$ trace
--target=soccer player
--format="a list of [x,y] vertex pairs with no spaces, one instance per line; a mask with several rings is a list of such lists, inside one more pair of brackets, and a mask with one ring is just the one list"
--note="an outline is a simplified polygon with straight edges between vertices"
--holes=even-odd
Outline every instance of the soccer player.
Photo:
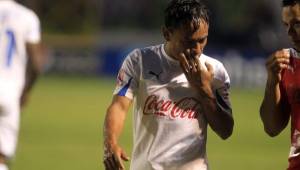
[[222,63],[204,54],[203,50],[207,42],[209,25],[208,10],[201,0],[171,0],[165,11],[165,24],[162,31],[166,43],[134,50],[126,58],[119,72],[117,79],[117,85],[111,105],[108,107],[104,125],[104,163],[106,170],[124,169],[123,161],[130,160],[119,144],[119,139],[129,107],[134,102],[134,143],[131,162],[131,170],[138,170],[205,170],[209,168],[206,153],[207,124],[224,140],[232,134],[233,126],[232,110],[229,99],[229,77]]
[[0,170],[8,170],[7,162],[14,156],[18,136],[20,112],[21,108],[26,102],[30,90],[37,77],[40,72],[42,65],[40,45],[40,24],[38,18],[34,12],[11,0],[0,0]]
[[279,134],[286,127],[291,117],[291,146],[289,158],[289,165],[288,170],[300,170],[300,76],[300,54],[299,56],[300,48],[300,0],[283,0],[282,16],[282,20],[286,28],[289,37],[293,44],[293,48],[279,50],[275,52],[267,59],[266,66],[268,75],[264,99],[261,105],[260,112],[261,118],[263,122],[266,133],[273,137]]

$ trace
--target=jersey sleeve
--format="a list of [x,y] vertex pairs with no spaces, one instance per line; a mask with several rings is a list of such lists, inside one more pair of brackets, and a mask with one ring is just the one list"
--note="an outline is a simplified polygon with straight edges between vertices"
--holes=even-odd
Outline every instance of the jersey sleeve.
[[214,87],[214,91],[217,103],[218,109],[222,110],[222,111],[227,113],[228,115],[232,115],[232,109],[230,100],[229,96],[230,84],[230,79],[228,74],[224,66],[221,63],[217,65],[216,70],[217,68],[216,73],[217,75],[214,81],[216,81],[213,83],[217,85]]
[[140,64],[139,60],[141,55],[140,50],[136,49],[137,50],[132,51],[125,59],[119,71],[117,78],[117,83],[116,87],[114,91],[114,95],[123,96],[124,96],[130,99],[133,99],[136,93],[139,83],[140,68]]
[[41,32],[40,23],[39,19],[36,14],[32,12],[30,16],[29,22],[28,24],[28,28],[26,32],[26,38],[25,36],[26,42],[31,43],[36,43],[40,42],[41,38]]

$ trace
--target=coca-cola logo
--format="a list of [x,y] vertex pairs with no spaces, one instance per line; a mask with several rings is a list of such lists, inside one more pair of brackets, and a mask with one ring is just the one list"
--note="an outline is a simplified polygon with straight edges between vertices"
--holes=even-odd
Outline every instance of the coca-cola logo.
[[169,100],[159,99],[159,97],[155,95],[151,95],[147,97],[143,110],[143,115],[147,115],[167,116],[173,119],[177,118],[186,119],[194,119],[198,117],[201,106],[200,104],[195,98],[191,97],[186,97],[181,99],[177,101],[173,101]]

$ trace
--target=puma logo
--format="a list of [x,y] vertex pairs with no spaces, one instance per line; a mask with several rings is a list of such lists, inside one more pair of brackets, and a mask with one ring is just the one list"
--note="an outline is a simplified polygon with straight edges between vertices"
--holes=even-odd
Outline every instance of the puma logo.
[[152,71],[149,71],[148,73],[154,76],[158,79],[159,79],[159,77],[162,72],[162,71],[158,73],[158,74]]

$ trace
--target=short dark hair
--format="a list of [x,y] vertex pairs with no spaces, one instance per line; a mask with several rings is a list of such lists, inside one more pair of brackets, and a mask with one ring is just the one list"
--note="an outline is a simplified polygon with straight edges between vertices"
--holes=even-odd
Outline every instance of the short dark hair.
[[297,3],[299,3],[300,5],[300,0],[283,0],[282,3],[283,8],[284,7],[288,6],[292,6],[296,4]]
[[165,22],[165,26],[168,28],[172,27],[173,28],[178,28],[180,25],[193,20],[203,19],[208,25],[209,23],[209,13],[208,9],[204,3],[200,0],[171,0],[168,5],[164,12]]

